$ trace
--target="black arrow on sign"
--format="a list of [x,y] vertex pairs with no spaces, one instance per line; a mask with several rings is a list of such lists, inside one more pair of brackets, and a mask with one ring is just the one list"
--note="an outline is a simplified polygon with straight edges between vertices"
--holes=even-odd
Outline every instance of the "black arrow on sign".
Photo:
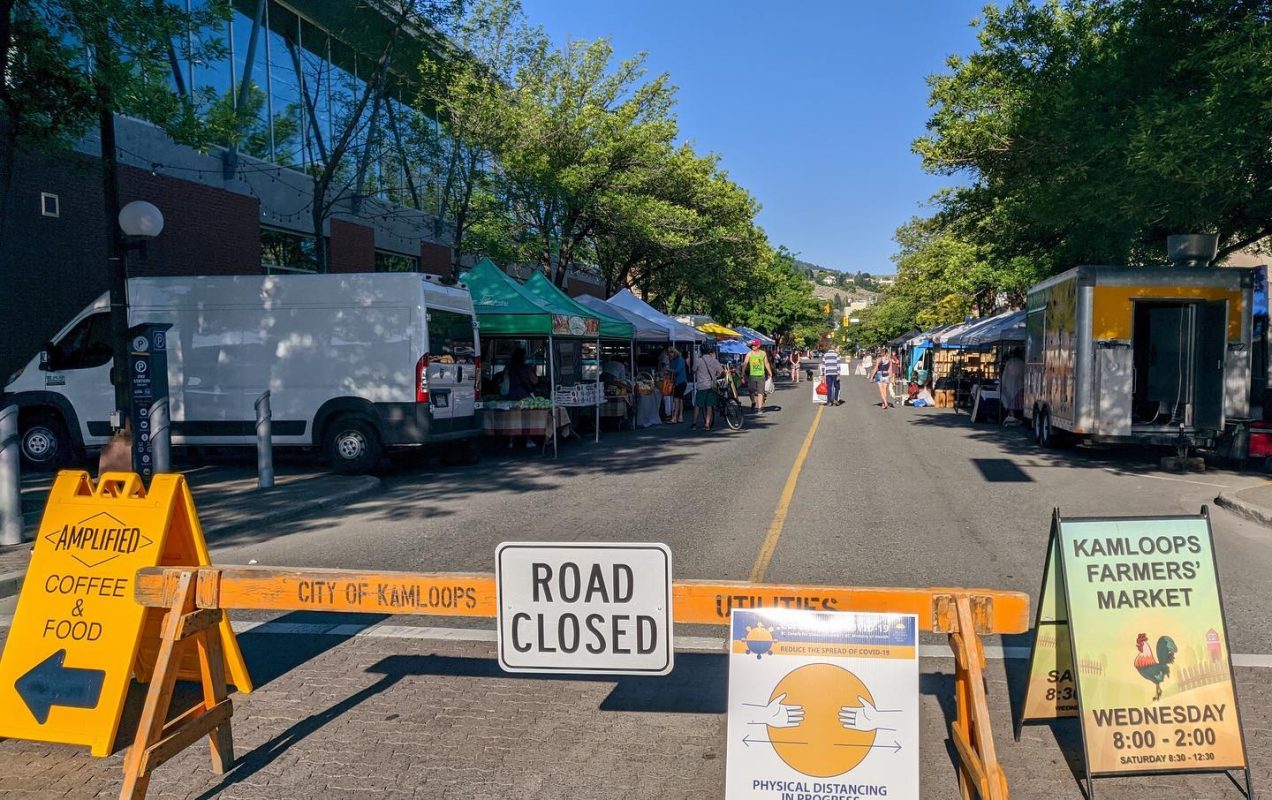
[[752,738],[748,733],[742,740],[744,744],[749,748],[752,743],[788,744],[808,744],[808,742],[796,741],[790,741],[782,740],[778,741],[759,738]]
[[45,724],[52,706],[83,708],[95,708],[99,702],[105,675],[105,670],[70,668],[63,666],[67,651],[63,649],[56,652],[33,668],[15,682],[15,689],[39,724]]
[[872,744],[868,745],[864,744],[858,744],[836,743],[835,746],[842,747],[864,747],[884,749],[891,749],[895,752],[899,752],[901,746],[898,741],[891,744]]

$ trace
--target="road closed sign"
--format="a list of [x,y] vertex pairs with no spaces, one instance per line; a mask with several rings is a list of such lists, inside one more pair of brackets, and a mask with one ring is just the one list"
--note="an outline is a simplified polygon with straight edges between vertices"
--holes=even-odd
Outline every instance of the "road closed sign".
[[665,675],[673,666],[672,627],[672,563],[670,550],[664,544],[588,543],[510,543],[499,544],[496,554],[496,578],[498,613],[498,651],[501,668],[510,672]]

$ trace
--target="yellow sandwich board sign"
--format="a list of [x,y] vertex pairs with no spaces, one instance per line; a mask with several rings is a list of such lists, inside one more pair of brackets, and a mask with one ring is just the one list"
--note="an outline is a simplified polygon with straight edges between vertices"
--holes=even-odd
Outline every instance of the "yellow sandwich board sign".
[[1025,698],[1021,713],[1016,726],[1015,737],[1018,742],[1024,722],[1078,716],[1078,708],[1068,624],[1068,612],[1064,595],[1058,584],[1059,557],[1056,551],[1056,528],[1059,521],[1058,512],[1053,517],[1036,616],[1034,645],[1031,651]]
[[[154,655],[147,662],[141,644],[146,625],[158,625],[163,610],[146,608],[134,600],[134,578],[139,568],[166,565],[205,565],[210,562],[188,487],[182,475],[156,475],[148,492],[138,475],[130,473],[105,473],[95,487],[86,472],[64,471],[56,479],[36,538],[32,556],[0,662],[0,736],[89,746],[94,756],[110,755],[132,674],[147,678]],[[227,618],[220,626],[229,680],[242,691],[251,691],[250,679]]]
[[[1050,544],[1055,580],[1044,579],[1044,591],[1060,589],[1070,648],[1068,668],[1075,686],[1085,754],[1088,797],[1093,797],[1092,777],[1123,775],[1243,770],[1249,797],[1253,794],[1232,669],[1209,518],[1204,507],[1200,515],[1140,518],[1054,518]],[[1026,716],[1059,716],[1063,709],[1025,700]],[[1037,665],[1049,661],[1036,641],[1031,662],[1029,693],[1036,693]],[[1063,670],[1062,656],[1053,660]]]

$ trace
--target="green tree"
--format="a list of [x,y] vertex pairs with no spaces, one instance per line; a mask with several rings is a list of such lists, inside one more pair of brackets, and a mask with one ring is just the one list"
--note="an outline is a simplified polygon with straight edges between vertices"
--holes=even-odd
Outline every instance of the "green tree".
[[591,237],[604,228],[615,195],[627,193],[643,183],[645,174],[659,164],[677,131],[671,112],[674,93],[665,74],[647,80],[644,55],[613,64],[613,49],[607,40],[572,42],[556,50],[540,39],[517,74],[511,106],[500,141],[496,170],[500,193],[508,205],[516,227],[515,236],[524,253],[541,266],[556,285],[564,285],[568,270]]
[[[482,224],[488,214],[503,212],[494,197],[491,168],[510,125],[513,83],[518,72],[544,44],[543,32],[527,24],[519,0],[480,0],[472,5],[450,36],[460,52],[452,58],[425,57],[420,66],[421,88],[416,104],[421,111],[436,115],[440,124],[439,132],[424,124],[415,139],[438,181],[440,200],[433,233],[440,237],[446,224],[451,226],[454,259],[457,264],[467,249],[469,228],[479,226],[478,243],[486,246],[472,251],[499,256],[502,237],[507,231],[497,218]],[[487,237],[497,231],[493,244]]]
[[969,178],[971,184],[937,199],[965,239],[987,248],[986,257],[1003,265],[1022,256],[1052,272],[1077,263],[1140,263],[1163,260],[1165,235],[1176,231],[1219,233],[1221,257],[1272,234],[1272,147],[1272,115],[1255,111],[1272,107],[1272,7],[1262,1],[1052,0],[1043,4],[1014,0],[1002,8],[986,7],[980,27],[980,49],[967,58],[950,58],[947,71],[930,79],[932,112],[928,134],[914,144],[928,171]]

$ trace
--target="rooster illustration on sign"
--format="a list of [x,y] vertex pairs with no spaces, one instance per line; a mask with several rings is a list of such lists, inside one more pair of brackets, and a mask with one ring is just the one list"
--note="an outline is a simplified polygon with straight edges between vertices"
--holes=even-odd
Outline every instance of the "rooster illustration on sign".
[[1153,701],[1161,700],[1162,692],[1162,683],[1170,674],[1170,665],[1174,663],[1178,647],[1170,636],[1162,636],[1157,639],[1155,652],[1149,646],[1149,637],[1144,633],[1139,633],[1136,643],[1138,653],[1133,664],[1141,676],[1155,685],[1156,691]]

